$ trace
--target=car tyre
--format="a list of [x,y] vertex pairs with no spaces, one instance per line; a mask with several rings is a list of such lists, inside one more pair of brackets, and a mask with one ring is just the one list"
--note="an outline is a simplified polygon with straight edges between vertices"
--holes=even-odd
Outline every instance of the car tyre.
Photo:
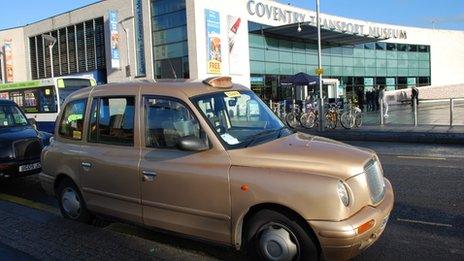
[[61,213],[64,218],[69,219],[83,223],[91,224],[93,220],[92,214],[87,210],[85,202],[79,190],[75,184],[69,179],[65,179],[59,184],[57,192],[59,206]]
[[245,250],[248,260],[320,260],[320,253],[315,237],[312,232],[306,230],[298,219],[290,215],[271,210],[262,210],[251,217],[246,226]]

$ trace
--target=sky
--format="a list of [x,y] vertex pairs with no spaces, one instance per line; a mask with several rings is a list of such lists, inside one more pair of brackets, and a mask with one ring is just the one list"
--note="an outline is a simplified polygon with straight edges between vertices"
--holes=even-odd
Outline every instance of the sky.
[[[344,17],[393,24],[432,28],[432,21],[435,21],[435,28],[442,29],[447,29],[464,30],[464,0],[352,0],[320,0],[321,4],[321,12]],[[2,7],[2,11],[0,15],[0,30],[27,24],[95,2],[97,0],[20,0],[8,1],[8,4],[2,3],[6,0],[0,0]],[[279,0],[279,2],[285,3],[309,9],[315,9],[315,0]],[[233,0],[216,0],[219,1],[235,1]]]

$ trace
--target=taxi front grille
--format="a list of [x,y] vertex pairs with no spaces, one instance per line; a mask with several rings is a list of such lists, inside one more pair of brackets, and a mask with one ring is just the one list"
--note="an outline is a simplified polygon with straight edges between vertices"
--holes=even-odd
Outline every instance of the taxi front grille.
[[371,200],[375,204],[379,202],[383,199],[385,192],[385,183],[382,169],[378,160],[372,160],[366,165],[365,170],[367,183],[369,187]]
[[31,159],[40,158],[41,153],[42,149],[42,145],[39,139],[35,138],[36,139],[26,139],[15,141],[13,144],[15,158],[19,160],[26,160]]

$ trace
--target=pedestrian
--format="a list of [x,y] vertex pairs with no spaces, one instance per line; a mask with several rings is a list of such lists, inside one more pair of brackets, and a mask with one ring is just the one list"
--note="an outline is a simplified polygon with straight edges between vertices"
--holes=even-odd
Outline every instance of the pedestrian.
[[366,107],[367,111],[372,111],[372,94],[371,90],[368,90],[366,93],[367,109]]
[[412,87],[412,91],[411,106],[413,106],[415,100],[416,103],[416,106],[418,106],[419,102],[418,95],[419,97],[419,91],[416,86]]
[[364,108],[364,91],[362,87],[359,87],[357,90],[357,97],[359,109],[360,108],[363,112]]
[[375,88],[373,97],[374,111],[378,111],[379,109],[380,104],[379,102],[379,98],[380,86],[377,86],[377,88]]
[[381,88],[379,92],[379,104],[381,103],[383,105],[384,113],[384,118],[388,118],[389,117],[388,112],[389,109],[386,95],[385,88],[386,87],[381,87]]

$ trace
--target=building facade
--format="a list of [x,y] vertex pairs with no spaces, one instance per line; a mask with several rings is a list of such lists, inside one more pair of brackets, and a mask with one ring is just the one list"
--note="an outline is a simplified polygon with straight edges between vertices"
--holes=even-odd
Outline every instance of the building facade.
[[[286,92],[279,83],[289,76],[303,71],[314,76],[317,65],[317,41],[315,12],[267,0],[106,0],[13,29],[0,30],[0,46],[3,52],[0,78],[4,78],[9,82],[51,77],[52,68],[55,75],[93,75],[100,83],[136,79],[187,78],[192,79],[202,79],[216,75],[231,75],[235,81],[250,87],[266,99],[286,97]],[[458,31],[417,28],[377,23],[321,14],[322,36],[322,66],[324,70],[324,78],[339,79],[341,91],[345,94],[360,88],[366,90],[378,86],[384,86],[388,89],[398,89],[412,86],[441,85],[464,83],[464,31]],[[53,48],[53,69],[51,63],[47,43],[43,38],[43,34],[51,35],[57,40]]]

